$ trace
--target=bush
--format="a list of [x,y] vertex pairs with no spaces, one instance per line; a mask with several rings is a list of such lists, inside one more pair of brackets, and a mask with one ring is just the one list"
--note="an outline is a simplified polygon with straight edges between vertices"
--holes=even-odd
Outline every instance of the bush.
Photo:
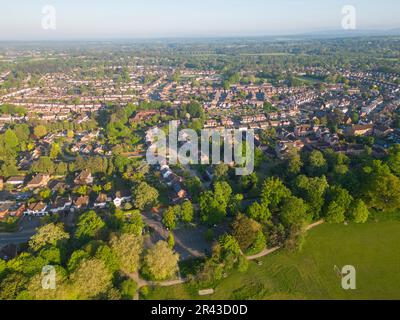
[[121,295],[123,300],[132,300],[134,297],[136,293],[137,288],[137,284],[134,280],[130,279],[126,279],[128,280],[123,281],[120,286]]
[[253,244],[246,252],[247,255],[254,255],[259,253],[266,248],[266,238],[263,233],[262,231],[259,231]]

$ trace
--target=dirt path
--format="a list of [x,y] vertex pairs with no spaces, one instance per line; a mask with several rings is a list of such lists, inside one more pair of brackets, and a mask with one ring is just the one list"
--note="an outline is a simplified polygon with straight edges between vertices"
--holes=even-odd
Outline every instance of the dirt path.
[[[188,279],[180,278],[172,280],[162,281],[148,281],[140,277],[138,273],[133,273],[128,276],[137,283],[137,292],[133,300],[139,300],[139,292],[138,294],[140,288],[146,286],[160,286],[165,287],[172,286],[185,283]],[[276,251],[282,247],[275,247],[273,248],[265,249],[261,252],[255,255],[246,257],[247,260],[253,260],[264,257]],[[324,223],[324,221],[320,220],[308,226],[306,229],[308,231]]]
[[[267,248],[255,255],[246,257],[247,260],[254,260],[268,255],[271,254],[281,248],[282,247],[276,247],[268,249],[269,248]],[[306,231],[308,231],[324,223],[324,220],[320,220],[306,227]]]

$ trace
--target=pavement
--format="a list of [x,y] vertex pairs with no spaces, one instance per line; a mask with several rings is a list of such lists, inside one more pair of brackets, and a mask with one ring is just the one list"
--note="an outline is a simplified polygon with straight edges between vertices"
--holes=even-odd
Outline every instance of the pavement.
[[29,218],[27,217],[23,217],[19,225],[19,231],[14,232],[10,233],[0,233],[0,248],[10,244],[19,244],[24,243],[29,241],[32,236],[36,233],[36,229],[41,225],[41,219],[36,217]]

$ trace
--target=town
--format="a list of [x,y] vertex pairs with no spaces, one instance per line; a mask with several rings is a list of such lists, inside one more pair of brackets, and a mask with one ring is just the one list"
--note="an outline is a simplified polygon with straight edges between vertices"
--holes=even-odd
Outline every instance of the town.
[[[33,299],[157,299],[169,296],[162,288],[178,285],[194,286],[197,295],[214,297],[215,289],[233,270],[246,273],[250,264],[262,268],[261,258],[282,247],[294,253],[304,246],[306,231],[325,222],[332,224],[362,224],[374,219],[382,212],[392,212],[400,209],[400,78],[398,38],[361,38],[279,41],[223,40],[218,43],[211,42],[138,44],[134,43],[87,43],[80,49],[66,47],[54,48],[44,43],[34,47],[3,44],[0,49],[0,259],[0,299],[28,298]],[[169,135],[171,121],[181,129],[191,129],[198,133],[205,129],[220,133],[233,132],[254,132],[254,170],[245,175],[234,174],[241,164],[222,160],[213,164],[203,146],[197,149],[199,162],[169,163],[170,153],[161,163],[147,163],[146,152],[157,140],[160,132]],[[60,288],[50,293],[38,287],[41,265],[55,265],[68,276]],[[249,293],[233,292],[238,296],[217,296],[225,298],[261,298],[267,291],[250,283]],[[224,142],[220,141],[213,153],[222,154]],[[348,53],[351,48],[363,48],[362,55]],[[78,276],[93,270],[93,275],[89,279]],[[189,139],[184,137],[177,144],[181,146]],[[11,290],[11,282],[19,283]],[[335,52],[339,42],[342,48]]]

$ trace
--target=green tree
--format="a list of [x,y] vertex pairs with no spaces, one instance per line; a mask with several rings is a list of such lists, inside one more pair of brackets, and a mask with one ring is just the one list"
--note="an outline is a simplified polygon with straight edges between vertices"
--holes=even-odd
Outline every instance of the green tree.
[[142,211],[145,207],[149,206],[156,205],[158,201],[159,194],[157,190],[149,185],[145,182],[142,182],[134,189],[133,196],[135,207]]
[[159,241],[157,244],[150,248],[144,258],[144,264],[143,269],[144,273],[152,279],[159,281],[167,279],[172,277],[178,272],[178,267],[179,255],[172,250],[169,246],[167,242],[163,241]]
[[313,150],[309,156],[307,166],[306,168],[309,175],[314,176],[320,176],[326,173],[327,171],[327,162],[323,155],[321,151]]
[[39,125],[34,128],[34,135],[39,138],[42,138],[47,135],[47,130],[45,126],[43,125]]
[[103,261],[105,265],[111,273],[113,273],[118,270],[119,266],[118,261],[116,257],[109,246],[105,245],[100,245],[97,249],[95,254],[94,257],[99,260]]
[[257,201],[254,202],[254,203],[247,208],[247,214],[250,218],[262,223],[266,223],[271,216],[271,213],[267,205],[263,202],[261,203]]
[[50,158],[52,159],[56,159],[61,152],[61,148],[59,144],[57,143],[53,143],[51,147],[50,154]]
[[387,163],[391,170],[396,176],[400,177],[400,145],[397,144],[392,147],[391,147],[389,151],[389,155],[387,161]]
[[232,234],[237,240],[242,251],[245,252],[253,245],[257,237],[258,233],[262,228],[260,224],[254,220],[247,217],[242,214],[238,214],[235,219],[233,223],[232,228],[233,229]]
[[290,196],[291,194],[290,190],[287,188],[279,178],[272,177],[265,180],[262,187],[261,194],[261,198],[262,202],[274,208],[278,207],[282,200]]
[[202,221],[212,225],[215,224],[221,223],[227,213],[227,209],[229,202],[231,198],[232,190],[230,186],[227,182],[223,181],[224,182],[216,182],[214,186],[214,192],[210,191],[203,192],[200,196],[199,201],[201,216]]
[[332,201],[328,206],[326,214],[326,221],[330,223],[343,223],[345,220],[345,209],[334,201]]
[[80,216],[77,225],[77,229],[75,234],[78,239],[85,241],[91,238],[96,238],[105,226],[105,222],[97,215],[95,211],[88,211]]
[[7,129],[4,134],[4,140],[7,146],[12,149],[17,150],[19,146],[19,142],[20,143],[18,138],[14,131],[10,129]]
[[174,230],[176,228],[177,220],[176,211],[174,207],[170,207],[164,212],[162,221],[166,228],[170,230]]
[[188,223],[192,222],[194,214],[194,209],[192,203],[188,200],[184,202],[181,207],[181,213],[182,221]]
[[130,279],[126,279],[120,284],[120,288],[121,296],[123,300],[133,300],[136,294],[136,293],[138,286],[136,282],[134,280]]
[[296,178],[295,185],[297,195],[303,198],[308,204],[310,208],[310,211],[314,218],[318,218],[325,201],[325,194],[328,187],[329,186],[325,176],[319,177],[309,178],[303,175],[301,175]]
[[108,269],[103,261],[97,259],[93,259],[83,260],[77,268],[71,275],[71,279],[73,286],[74,291],[78,299],[98,299],[108,291],[112,286],[112,274]]
[[30,171],[34,173],[53,174],[55,170],[55,167],[53,161],[49,158],[51,157],[41,156],[38,160],[34,162],[30,170]]
[[48,245],[52,246],[56,246],[61,242],[70,238],[68,233],[64,231],[64,227],[62,224],[58,224],[50,223],[39,228],[35,235],[32,236],[29,242],[29,246],[35,251],[37,251],[44,247]]
[[119,262],[119,269],[123,272],[127,274],[132,273],[137,271],[139,267],[139,263],[140,255],[142,251],[143,247],[143,240],[141,236],[136,236],[132,234],[122,234],[122,235],[113,237],[110,242],[112,251]]
[[302,229],[310,218],[308,215],[308,207],[303,199],[292,196],[286,199],[285,200],[281,209],[280,217],[283,225],[288,228],[294,226],[299,229]]
[[350,217],[353,222],[358,223],[363,223],[367,222],[369,215],[369,211],[367,207],[364,202],[360,199],[356,200],[355,200],[351,206]]
[[367,176],[367,180],[364,186],[365,190],[364,194],[366,199],[369,206],[380,210],[391,211],[395,210],[400,208],[400,182],[399,178],[391,173],[389,167],[380,161],[375,161],[370,169],[370,172]]

